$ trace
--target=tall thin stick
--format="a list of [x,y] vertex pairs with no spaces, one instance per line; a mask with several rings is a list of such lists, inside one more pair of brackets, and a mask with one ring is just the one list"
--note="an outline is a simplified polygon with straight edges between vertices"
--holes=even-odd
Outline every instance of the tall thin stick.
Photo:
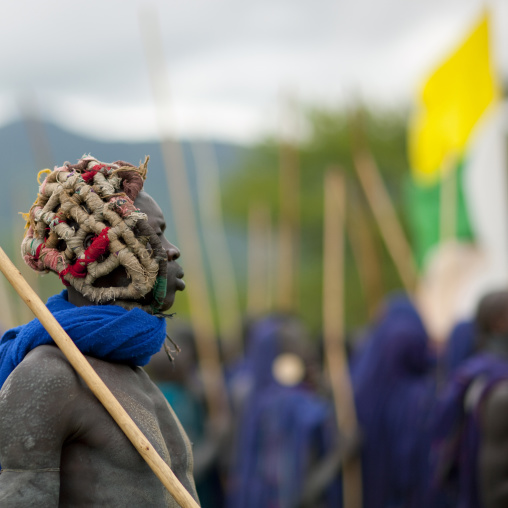
[[384,242],[398,272],[406,291],[410,293],[414,290],[417,280],[417,270],[412,251],[398,218],[377,166],[372,156],[365,150],[359,150],[354,155],[354,164],[360,181],[381,233]]
[[346,224],[347,231],[355,260],[359,273],[364,292],[364,297],[366,302],[369,319],[373,319],[378,308],[379,303],[384,295],[379,255],[367,217],[367,214],[361,203],[353,206],[352,201],[348,200],[348,209],[352,213],[347,213]]
[[457,234],[457,206],[458,202],[457,189],[457,159],[454,155],[450,154],[444,161],[441,173],[440,206],[440,230],[440,242],[443,243],[447,241],[455,239]]
[[[344,338],[344,228],[346,207],[345,202],[346,196],[343,175],[333,168],[326,173],[324,183],[324,245],[323,274],[323,323],[324,339],[327,367],[330,378],[339,430],[344,437],[353,437],[357,430],[357,421],[351,383],[349,377]],[[343,466],[343,496],[345,508],[362,508],[362,498],[361,470],[359,458]]]
[[[24,231],[23,227],[25,222],[19,213],[22,210],[13,208],[12,233],[12,239],[14,248],[11,253],[13,262],[18,268],[25,279],[37,294],[41,294],[41,281],[37,273],[26,265],[21,255],[21,244],[23,239]],[[13,302],[16,312],[18,324],[26,323],[32,319],[32,315],[29,308],[17,299]],[[13,205],[30,202],[26,198],[23,188],[16,188],[15,197],[13,201]],[[30,204],[27,205],[24,211],[28,211]]]
[[193,155],[196,163],[199,201],[199,208],[206,250],[211,268],[214,293],[219,321],[219,334],[224,342],[233,343],[238,347],[241,343],[241,315],[233,262],[224,225],[221,200],[220,179],[217,155],[211,142],[192,142]]
[[104,383],[58,322],[30,286],[24,279],[19,271],[0,247],[0,269],[11,284],[51,336],[73,367],[83,379],[90,389],[99,400],[170,493],[183,508],[195,508],[199,506],[192,497],[181,484],[169,467],[159,455],[131,418]]
[[0,323],[1,329],[0,333],[17,325],[13,303],[9,293],[8,288],[3,279],[0,282]]
[[271,285],[271,246],[272,242],[271,237],[270,212],[267,204],[255,203],[250,206],[248,218],[248,254],[247,267],[248,271],[247,294],[247,310],[248,314],[253,316],[262,314],[270,310],[272,304],[271,297],[272,290]]
[[186,269],[187,293],[191,315],[191,323],[196,342],[205,395],[211,419],[218,419],[229,416],[225,384],[220,365],[220,356],[214,330],[214,325],[196,220],[181,146],[171,135],[171,117],[169,105],[169,80],[167,76],[167,66],[163,54],[161,36],[157,18],[154,12],[140,11],[140,25],[147,63],[155,100],[158,122],[162,140],[161,145],[163,158],[166,171],[168,188],[178,239],[181,246]]
[[280,209],[278,255],[277,272],[277,305],[280,310],[293,311],[296,306],[298,287],[296,276],[298,272],[297,267],[299,256],[299,200],[300,186],[299,181],[300,177],[298,155],[294,140],[295,120],[295,107],[292,101],[287,100],[281,115],[288,125],[286,133],[282,133],[279,150],[279,195]]

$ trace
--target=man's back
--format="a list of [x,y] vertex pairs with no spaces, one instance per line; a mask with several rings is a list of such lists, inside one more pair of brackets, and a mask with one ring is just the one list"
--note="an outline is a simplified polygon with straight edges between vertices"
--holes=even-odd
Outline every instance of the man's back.
[[[0,460],[3,470],[0,480],[0,505],[4,507],[13,506],[178,506],[120,429],[55,346],[40,346],[29,353],[0,390]],[[93,367],[160,455],[170,466],[182,485],[196,498],[192,470],[192,455],[189,441],[178,420],[162,395],[141,368],[107,362],[93,358],[88,358]]]

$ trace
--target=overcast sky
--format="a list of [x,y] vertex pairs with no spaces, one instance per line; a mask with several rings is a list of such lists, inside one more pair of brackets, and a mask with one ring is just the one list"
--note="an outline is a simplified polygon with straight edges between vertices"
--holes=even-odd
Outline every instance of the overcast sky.
[[173,134],[180,136],[205,136],[247,142],[277,129],[282,95],[289,93],[305,104],[334,105],[357,99],[390,107],[409,105],[418,85],[464,34],[478,16],[482,5],[489,4],[493,15],[494,60],[500,73],[508,79],[508,2],[504,0],[338,0],[165,0],[146,2],[131,0],[89,0],[82,2],[55,0],[17,0],[3,3],[0,19],[0,66],[0,125],[19,115],[20,105],[36,102],[42,114],[64,127],[99,138],[127,140],[134,139],[155,139],[157,135],[156,115],[140,25],[140,12],[156,12],[162,33],[163,49],[168,70]]

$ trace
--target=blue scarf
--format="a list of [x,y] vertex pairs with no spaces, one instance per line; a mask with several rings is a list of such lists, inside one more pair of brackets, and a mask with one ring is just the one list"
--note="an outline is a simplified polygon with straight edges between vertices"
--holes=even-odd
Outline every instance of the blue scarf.
[[[67,301],[67,289],[58,294],[50,297],[47,303],[47,307],[83,354],[112,362],[123,363],[135,366],[142,366],[148,363],[152,355],[159,351],[166,337],[166,323],[164,318],[153,316],[138,308],[129,311],[116,305],[78,307]],[[26,324],[7,331],[0,340],[0,388],[9,375],[31,350],[41,345],[54,344],[53,340],[37,318]]]

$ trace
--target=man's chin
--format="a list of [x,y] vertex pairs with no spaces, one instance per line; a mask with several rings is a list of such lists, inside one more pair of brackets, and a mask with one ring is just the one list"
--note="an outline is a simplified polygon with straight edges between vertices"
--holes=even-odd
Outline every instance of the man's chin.
[[173,293],[169,295],[166,295],[166,297],[161,308],[160,307],[159,312],[165,312],[167,311],[173,306],[175,298],[175,296]]

